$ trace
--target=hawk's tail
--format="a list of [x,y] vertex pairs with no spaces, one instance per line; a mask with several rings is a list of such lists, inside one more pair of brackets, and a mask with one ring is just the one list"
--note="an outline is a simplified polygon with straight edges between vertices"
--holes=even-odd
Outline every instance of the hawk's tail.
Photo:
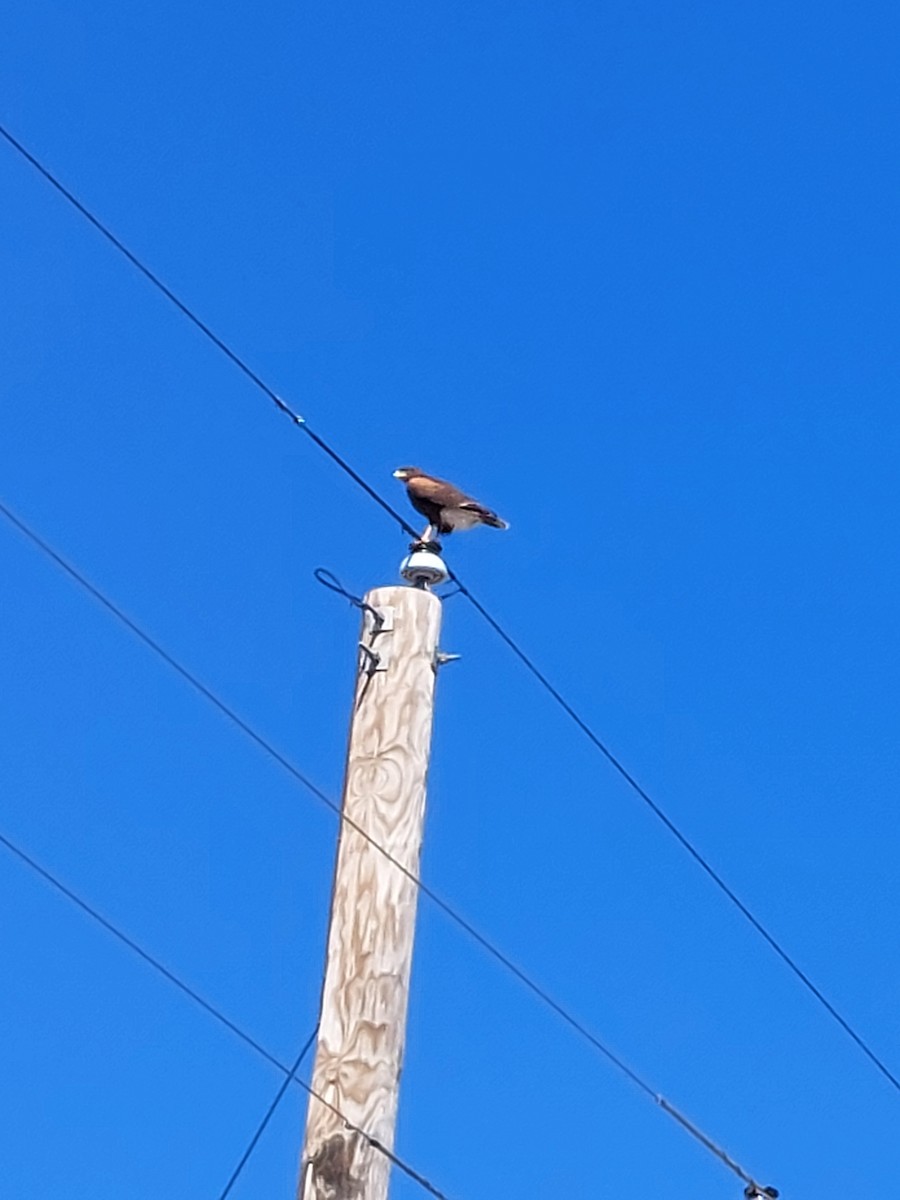
[[496,513],[473,500],[466,500],[459,504],[459,509],[475,514],[479,522],[498,529],[508,529],[510,525],[496,514]]
[[496,528],[505,530],[509,528],[509,524],[495,513],[489,510],[484,510],[481,514],[481,519],[484,524]]

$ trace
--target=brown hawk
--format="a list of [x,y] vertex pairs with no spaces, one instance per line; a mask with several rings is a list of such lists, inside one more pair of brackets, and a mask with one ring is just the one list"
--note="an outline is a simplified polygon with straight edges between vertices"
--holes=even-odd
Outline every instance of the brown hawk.
[[495,513],[466,494],[449,482],[427,475],[419,467],[401,467],[394,471],[394,476],[406,483],[408,498],[414,508],[428,519],[429,524],[421,537],[422,542],[428,542],[437,534],[449,534],[456,531],[465,530],[481,524],[500,529],[508,529],[508,524]]

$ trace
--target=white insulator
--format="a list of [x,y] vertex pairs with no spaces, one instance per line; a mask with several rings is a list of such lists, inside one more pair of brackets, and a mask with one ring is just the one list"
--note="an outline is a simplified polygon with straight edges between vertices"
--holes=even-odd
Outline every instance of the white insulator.
[[445,582],[449,579],[449,571],[439,554],[431,550],[416,546],[400,565],[400,575],[414,586],[422,588],[429,588]]

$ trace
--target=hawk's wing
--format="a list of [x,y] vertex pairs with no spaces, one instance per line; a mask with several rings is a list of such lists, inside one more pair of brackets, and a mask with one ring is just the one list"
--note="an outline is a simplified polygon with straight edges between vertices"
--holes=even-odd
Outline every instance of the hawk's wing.
[[407,486],[410,492],[414,496],[443,508],[454,508],[466,506],[479,507],[475,501],[453,485],[445,481],[432,477],[418,474],[407,481]]

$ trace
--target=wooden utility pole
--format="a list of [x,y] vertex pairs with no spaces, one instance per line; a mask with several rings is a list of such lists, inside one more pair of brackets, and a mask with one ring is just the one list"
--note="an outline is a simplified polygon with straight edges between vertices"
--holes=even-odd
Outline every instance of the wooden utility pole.
[[[362,1133],[393,1149],[404,1041],[418,888],[381,850],[417,877],[419,870],[441,611],[441,601],[422,585],[377,588],[366,595],[343,797],[343,813],[336,861],[318,1039],[298,1190],[298,1200],[386,1200],[390,1162]],[[369,834],[370,842],[353,825]]]

